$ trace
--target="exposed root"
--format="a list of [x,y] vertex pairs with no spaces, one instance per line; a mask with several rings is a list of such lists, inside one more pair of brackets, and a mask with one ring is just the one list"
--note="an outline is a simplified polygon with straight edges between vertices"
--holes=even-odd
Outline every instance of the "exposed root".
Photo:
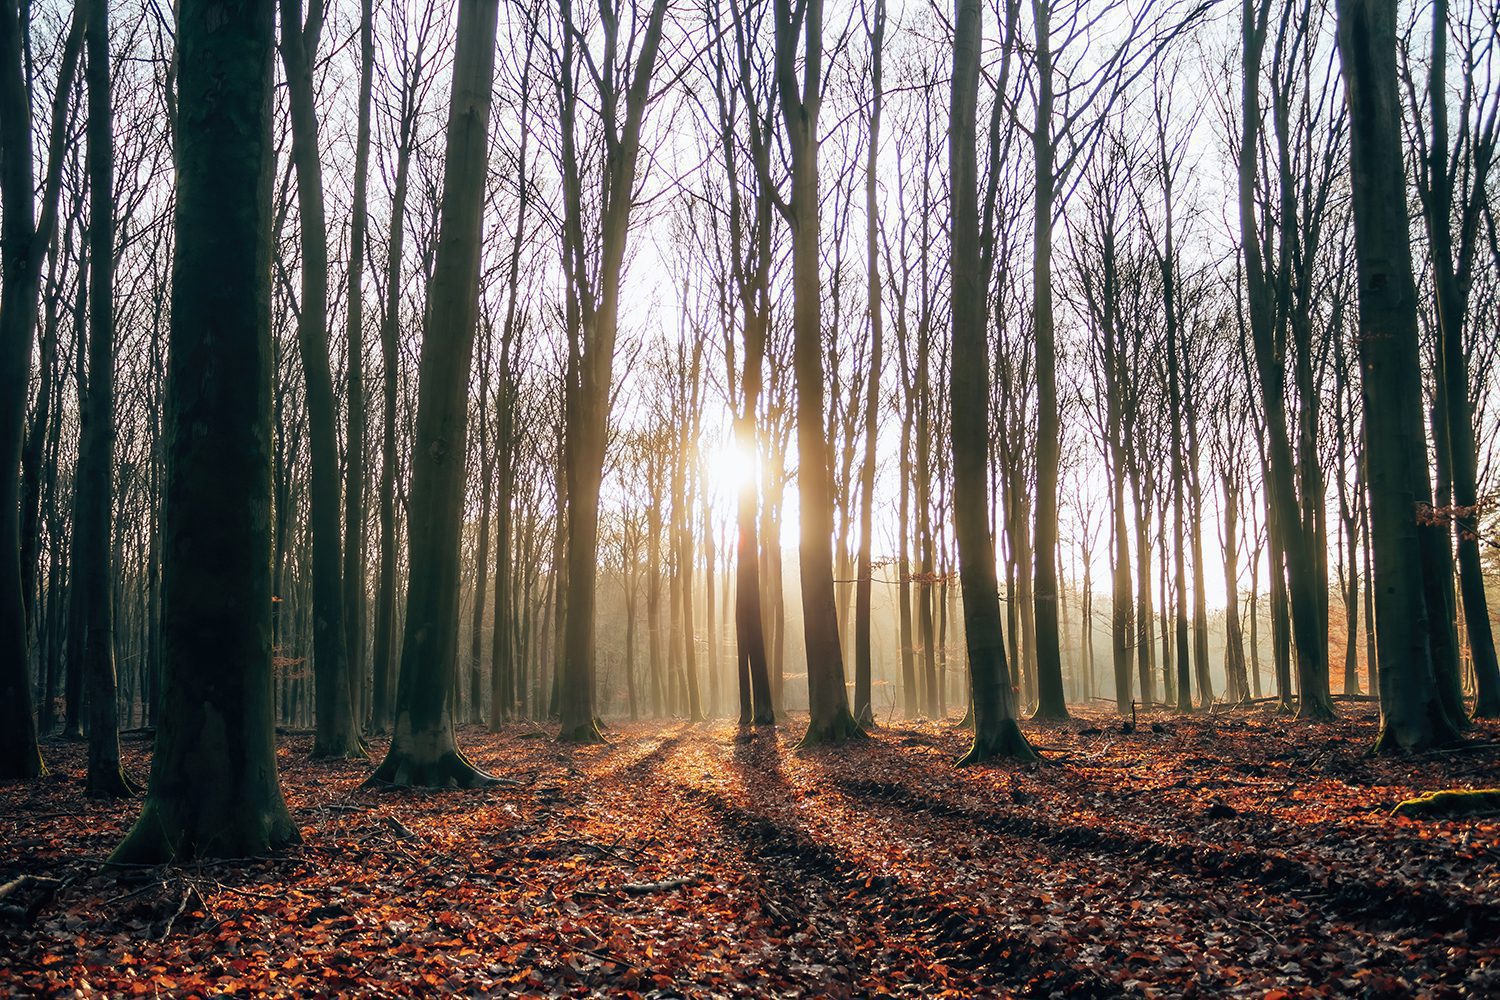
[[596,721],[591,720],[571,728],[565,728],[560,731],[557,738],[558,742],[579,745],[589,745],[602,744],[608,742],[600,731]]
[[364,783],[362,787],[401,787],[471,789],[490,787],[501,783],[499,779],[477,768],[457,749],[446,750],[433,759],[419,759],[414,753],[392,749],[379,767]]
[[140,817],[125,839],[109,857],[110,865],[155,865],[211,859],[236,859],[264,857],[301,842],[300,833],[277,795],[277,808],[261,809],[248,802],[231,815],[204,816],[193,803],[179,809],[174,804],[148,793]]
[[840,745],[852,741],[868,739],[868,734],[859,724],[847,709],[843,709],[834,718],[824,721],[813,720],[810,725],[795,749],[806,749],[818,746],[831,745]]
[[967,766],[995,759],[1007,759],[1025,761],[1037,761],[1040,757],[1021,731],[1018,722],[1013,719],[1003,719],[997,723],[992,733],[981,734],[976,731],[974,740],[969,750],[955,762],[959,766]]

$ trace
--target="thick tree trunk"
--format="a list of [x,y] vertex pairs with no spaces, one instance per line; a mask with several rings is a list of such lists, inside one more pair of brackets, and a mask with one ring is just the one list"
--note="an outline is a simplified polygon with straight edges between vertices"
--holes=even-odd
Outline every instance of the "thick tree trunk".
[[1459,734],[1436,689],[1424,581],[1425,566],[1417,517],[1418,504],[1431,500],[1422,416],[1416,292],[1413,280],[1401,152],[1401,109],[1397,89],[1395,3],[1388,0],[1337,0],[1337,33],[1350,115],[1352,195],[1359,294],[1359,338],[1364,402],[1366,451],[1377,588],[1376,624],[1381,666],[1380,677],[1382,728],[1376,750],[1417,750],[1452,742]]
[[455,744],[449,704],[457,648],[459,583],[469,381],[476,326],[478,279],[498,6],[498,0],[460,0],[437,248],[420,364],[418,405],[412,461],[412,493],[409,505],[407,613],[396,698],[395,733],[388,755],[368,782],[431,787],[475,787],[493,780],[471,764]]
[[271,195],[275,158],[272,136],[274,13],[272,6],[184,0],[177,6],[176,61],[181,128],[176,135],[176,201],[170,359],[166,395],[163,543],[163,692],[149,787],[140,818],[112,857],[117,862],[141,864],[262,856],[300,839],[276,780],[271,661],[271,404],[274,352],[271,335]]

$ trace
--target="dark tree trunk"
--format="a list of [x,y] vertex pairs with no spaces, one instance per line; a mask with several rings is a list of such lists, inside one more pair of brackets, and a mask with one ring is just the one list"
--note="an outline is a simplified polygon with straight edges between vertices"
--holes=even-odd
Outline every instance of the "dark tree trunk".
[[1451,742],[1459,735],[1437,692],[1423,575],[1432,568],[1424,558],[1416,509],[1431,498],[1422,414],[1416,292],[1412,271],[1401,149],[1401,113],[1396,74],[1396,4],[1387,0],[1337,0],[1337,31],[1350,116],[1352,187],[1359,297],[1359,339],[1364,403],[1366,452],[1377,590],[1376,624],[1381,666],[1380,677],[1382,728],[1376,750],[1418,750]]
[[[601,104],[609,120],[604,131],[605,161],[595,270],[584,263],[596,250],[583,233],[581,176],[574,136],[576,54],[570,0],[563,0],[560,10],[564,22],[559,97],[562,102],[564,231],[563,246],[569,279],[568,305],[569,367],[565,398],[565,437],[563,456],[567,472],[567,578],[564,648],[557,677],[562,741],[599,742],[595,705],[595,622],[599,505],[611,397],[620,290],[633,200],[641,129],[661,39],[666,0],[654,0],[625,94],[616,93],[620,68],[610,65],[598,79],[607,92]],[[618,21],[606,19],[604,31],[613,39]],[[612,41],[605,46],[613,58],[616,48]]]
[[862,725],[873,725],[871,642],[872,620],[872,518],[879,416],[882,351],[882,290],[878,250],[879,219],[876,180],[883,95],[882,52],[886,20],[884,0],[876,0],[869,40],[871,55],[871,105],[869,114],[865,182],[867,275],[867,298],[870,326],[870,346],[865,420],[864,453],[859,486],[859,546],[856,571],[855,617],[855,686],[854,715]]
[[366,420],[364,358],[364,279],[368,217],[367,190],[374,58],[373,25],[373,0],[360,0],[360,61],[355,156],[347,286],[347,432],[344,498],[343,591],[343,623],[345,628],[346,672],[350,691],[351,711],[356,734],[370,707],[365,701],[365,633],[366,629],[365,560]]
[[[1274,347],[1274,302],[1262,261],[1256,211],[1256,178],[1259,153],[1257,139],[1261,114],[1258,89],[1269,4],[1257,8],[1253,0],[1242,3],[1243,79],[1238,176],[1241,246],[1244,257],[1249,318],[1267,442],[1266,485],[1268,511],[1273,537],[1273,577],[1284,573],[1290,622],[1297,648],[1297,666],[1302,685],[1298,716],[1323,720],[1334,716],[1327,688],[1327,639],[1322,612],[1327,596],[1318,592],[1322,577],[1317,568],[1317,555],[1308,533],[1304,531],[1296,494],[1296,470],[1288,433],[1283,364]],[[1291,693],[1283,688],[1283,699]]]
[[118,862],[140,864],[261,856],[300,840],[277,781],[273,725],[271,616],[272,388],[274,353],[271,335],[272,185],[276,152],[271,135],[275,12],[271,5],[182,0],[177,7],[176,60],[180,120],[175,149],[176,195],[171,340],[166,398],[163,539],[163,690],[149,788],[139,820],[112,856]]
[[372,729],[383,733],[392,720],[396,666],[397,539],[396,534],[397,416],[400,376],[398,348],[406,203],[408,198],[410,165],[416,137],[419,62],[402,82],[386,266],[385,297],[380,331],[383,397],[381,466],[378,490],[379,556],[372,658]]
[[83,35],[83,17],[76,10],[61,59],[53,109],[41,217],[36,217],[30,96],[23,66],[23,26],[14,3],[0,3],[0,204],[4,207],[0,244],[0,779],[36,777],[45,772],[37,746],[37,732],[29,688],[26,615],[21,576],[19,471],[42,263],[55,226],[68,111]]
[[301,299],[297,316],[298,343],[305,380],[310,457],[309,516],[312,538],[313,654],[316,696],[316,719],[313,756],[321,758],[365,757],[353,718],[348,677],[342,570],[342,536],[336,406],[329,355],[327,320],[328,268],[327,234],[312,70],[323,25],[323,0],[311,0],[304,23],[301,0],[281,0],[281,54],[286,73],[298,202],[301,251]]
[[78,472],[79,533],[74,538],[74,595],[83,604],[85,633],[83,655],[89,718],[87,787],[90,794],[107,797],[129,797],[139,790],[122,771],[120,762],[111,527],[113,509],[114,447],[114,177],[108,0],[88,0],[86,7],[87,166],[90,195],[89,243],[90,291],[87,331],[88,379],[81,415]]
[[494,780],[471,764],[456,745],[449,705],[457,648],[459,584],[469,382],[476,326],[479,265],[498,7],[498,0],[460,0],[437,248],[420,362],[418,407],[412,461],[412,493],[409,505],[407,614],[396,695],[394,736],[387,756],[369,782],[432,787],[476,787]]
[[822,0],[808,0],[794,9],[791,0],[775,0],[776,73],[783,121],[790,150],[792,190],[788,218],[792,230],[793,362],[796,380],[796,415],[800,509],[799,563],[808,674],[810,723],[801,745],[836,744],[865,735],[849,708],[834,589],[832,546],[834,504],[826,433],[821,305],[817,133],[823,69]]
[[[1477,689],[1475,718],[1500,718],[1500,670],[1487,602],[1479,544],[1475,430],[1470,393],[1469,361],[1463,337],[1469,302],[1478,214],[1472,204],[1461,205],[1467,225],[1460,229],[1457,248],[1452,234],[1452,216],[1459,196],[1448,160],[1455,155],[1449,142],[1447,78],[1448,0],[1435,0],[1432,12],[1432,51],[1428,93],[1431,136],[1428,146],[1429,161],[1418,170],[1419,188],[1423,196],[1433,271],[1438,328],[1436,338],[1438,396],[1443,420],[1434,422],[1433,433],[1440,451],[1447,454],[1451,480],[1460,592]],[[1495,119],[1491,114],[1467,147],[1473,175],[1469,181],[1472,202],[1483,200],[1494,151]]]
[[950,404],[954,478],[954,524],[958,550],[974,720],[974,742],[959,763],[974,763],[1000,756],[1033,759],[1035,754],[1019,728],[1002,629],[994,542],[989,529],[988,490],[989,362],[985,328],[986,276],[981,254],[977,189],[976,121],[983,10],[981,0],[958,0],[956,7],[950,141],[952,249],[952,341]]

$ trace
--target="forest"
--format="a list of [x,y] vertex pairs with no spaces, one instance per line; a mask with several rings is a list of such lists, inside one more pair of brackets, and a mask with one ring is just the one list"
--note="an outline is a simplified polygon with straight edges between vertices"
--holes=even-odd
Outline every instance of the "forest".
[[1470,0],[0,0],[0,994],[22,996],[1010,996],[1479,997],[1500,991],[1500,360],[1500,3]]

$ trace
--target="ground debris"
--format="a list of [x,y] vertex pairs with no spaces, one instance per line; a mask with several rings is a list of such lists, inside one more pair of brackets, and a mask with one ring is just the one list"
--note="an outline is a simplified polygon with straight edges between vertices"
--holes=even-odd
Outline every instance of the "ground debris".
[[[83,799],[74,780],[0,785],[0,907],[37,906],[30,920],[0,920],[0,995],[49,995],[83,988],[106,996],[273,995],[1003,996],[1479,996],[1500,992],[1500,821],[1415,822],[1390,810],[1423,789],[1478,787],[1500,767],[1500,749],[1390,758],[1366,756],[1376,728],[1372,707],[1351,702],[1336,723],[1298,723],[1260,705],[1212,716],[1138,712],[1151,737],[1118,738],[1112,712],[1083,710],[1074,724],[1027,725],[1028,736],[1067,761],[1051,766],[951,767],[969,736],[949,723],[892,721],[857,748],[797,753],[801,719],[741,739],[734,724],[620,723],[607,746],[562,747],[527,724],[461,731],[460,741],[478,765],[518,779],[484,796],[359,790],[368,762],[312,762],[307,734],[283,735],[277,748],[284,786],[305,843],[283,856],[254,862],[119,871],[101,864],[140,806]],[[58,741],[45,747],[54,773],[82,773],[83,746]],[[128,768],[147,772],[149,743],[125,744]],[[1475,739],[1495,744],[1500,728],[1482,722]]]

